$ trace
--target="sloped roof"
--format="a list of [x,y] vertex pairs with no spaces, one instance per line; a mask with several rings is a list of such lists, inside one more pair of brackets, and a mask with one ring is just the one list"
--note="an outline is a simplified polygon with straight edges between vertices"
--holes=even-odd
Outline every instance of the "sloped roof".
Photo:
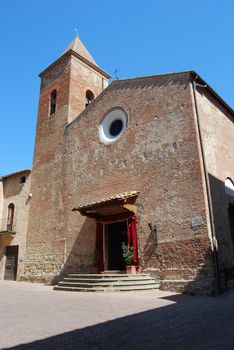
[[10,231],[4,230],[6,231],[0,231],[0,235],[8,235],[13,236],[17,233],[16,232]]
[[[202,89],[203,92],[207,91],[224,109],[230,113],[233,118],[234,114],[234,109],[226,102],[223,99],[204,79],[199,76],[199,74],[192,70],[186,70],[188,71],[183,71],[171,73],[166,73],[154,75],[149,75],[131,78],[113,80],[111,84],[104,91],[105,94],[107,90],[126,87],[128,88],[131,87],[143,87],[147,84],[153,84],[157,85],[162,83],[166,79],[179,79],[184,76],[184,77],[189,76],[192,82],[194,82],[197,89]],[[101,93],[95,100],[92,105],[101,97]]]
[[10,176],[19,175],[23,173],[28,173],[32,171],[29,169],[22,169],[24,170],[20,170],[16,172],[11,173],[1,176],[0,175],[0,180],[2,177],[2,179],[10,177]]
[[67,53],[70,50],[72,50],[96,66],[98,66],[97,64],[82,42],[81,41],[77,35],[70,44],[63,52],[60,57]]
[[135,197],[139,194],[139,191],[131,191],[129,192],[125,192],[111,196],[107,197],[105,197],[97,201],[88,203],[80,206],[75,207],[71,210],[76,211],[87,209],[90,208],[94,206],[100,206],[98,205],[108,204],[115,201],[120,202],[126,200],[130,198]]

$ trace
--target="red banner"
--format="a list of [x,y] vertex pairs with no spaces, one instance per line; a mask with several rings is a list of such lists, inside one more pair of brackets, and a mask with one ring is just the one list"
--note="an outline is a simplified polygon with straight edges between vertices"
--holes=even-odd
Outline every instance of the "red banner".
[[98,251],[99,255],[99,272],[102,271],[104,271],[103,254],[103,224],[97,222],[96,229],[96,250]]
[[134,257],[135,263],[138,268],[138,255],[137,242],[137,238],[136,221],[136,216],[134,215],[129,219],[128,220],[127,236],[128,238],[128,246],[132,246],[133,247]]

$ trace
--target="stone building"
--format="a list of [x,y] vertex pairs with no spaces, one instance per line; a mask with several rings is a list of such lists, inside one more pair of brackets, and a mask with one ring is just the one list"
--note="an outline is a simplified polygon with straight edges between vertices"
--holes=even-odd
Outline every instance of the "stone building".
[[[108,86],[109,75],[99,68],[79,39],[75,38],[59,58],[40,74],[41,84],[32,174],[28,171],[3,177],[1,184],[3,188],[0,210],[3,214],[0,248],[0,271],[2,279],[8,246],[19,246],[17,279],[52,283],[68,273],[90,273],[94,252],[99,254],[99,271],[123,271],[125,267],[122,255],[122,245],[133,246],[134,260],[138,272],[146,272],[160,280],[162,289],[212,293],[227,287],[233,277],[234,257],[234,112],[202,78],[192,71],[119,80],[115,80]],[[7,227],[7,211],[11,202],[15,207],[15,216],[18,208],[15,236]],[[24,185],[18,182],[23,173],[28,177]]]
[[7,279],[12,280],[20,278],[24,271],[24,260],[26,244],[27,227],[29,202],[31,197],[30,192],[30,170],[23,170],[18,172],[7,175],[0,178],[0,279]]

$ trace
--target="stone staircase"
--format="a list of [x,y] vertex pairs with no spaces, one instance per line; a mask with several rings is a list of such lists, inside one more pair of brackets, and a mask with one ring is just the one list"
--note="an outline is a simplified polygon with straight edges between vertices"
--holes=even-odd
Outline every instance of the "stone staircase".
[[56,290],[65,291],[104,292],[127,291],[146,290],[159,289],[159,283],[151,278],[149,274],[138,274],[134,275],[124,274],[109,273],[107,274],[69,274],[53,288]]

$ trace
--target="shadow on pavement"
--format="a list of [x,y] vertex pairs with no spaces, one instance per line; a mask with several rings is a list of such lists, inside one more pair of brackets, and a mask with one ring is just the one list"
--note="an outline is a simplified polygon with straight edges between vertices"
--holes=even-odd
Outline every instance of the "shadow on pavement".
[[199,297],[186,297],[177,295],[161,298],[175,301],[175,303],[164,307],[157,308],[150,310],[112,320],[99,324],[68,332],[30,343],[8,348],[14,350],[45,349],[50,350],[69,349],[135,349],[154,349],[177,350],[175,349],[198,350],[234,350],[234,294],[231,292],[224,296],[220,296],[211,298]]

